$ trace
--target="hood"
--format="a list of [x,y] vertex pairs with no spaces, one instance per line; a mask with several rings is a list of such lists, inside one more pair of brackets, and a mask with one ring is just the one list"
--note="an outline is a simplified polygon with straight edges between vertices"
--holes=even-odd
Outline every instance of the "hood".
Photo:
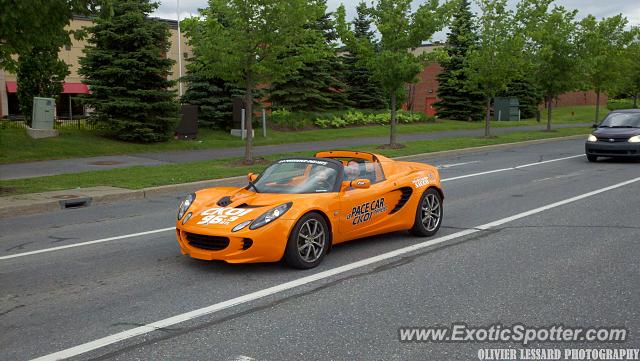
[[186,224],[188,225],[209,228],[230,229],[242,222],[255,219],[268,210],[282,204],[293,200],[296,195],[269,194],[265,193],[257,193],[241,188],[232,188],[222,187],[202,190],[196,193],[196,199],[188,212],[193,214]]
[[629,138],[636,135],[640,135],[640,128],[597,128],[592,134],[599,138]]

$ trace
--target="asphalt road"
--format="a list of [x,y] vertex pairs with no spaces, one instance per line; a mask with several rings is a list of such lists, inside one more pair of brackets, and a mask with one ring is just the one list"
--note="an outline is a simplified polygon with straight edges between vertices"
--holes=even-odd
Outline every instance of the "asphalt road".
[[[578,326],[625,326],[630,332],[625,343],[537,343],[532,347],[553,348],[640,348],[640,330],[640,162],[610,160],[589,164],[582,155],[584,141],[569,140],[429,159],[429,163],[441,166],[446,195],[444,224],[436,238],[450,235],[447,241],[336,274],[336,268],[429,240],[399,232],[337,245],[318,268],[304,272],[277,264],[232,265],[192,260],[180,254],[172,229],[50,252],[6,258],[10,255],[172,227],[180,195],[0,220],[0,360],[22,360],[50,354],[88,343],[74,359],[294,360],[473,360],[481,348],[522,348],[515,343],[399,343],[398,327],[448,325],[454,322],[481,325],[521,323],[532,326],[559,324]],[[325,271],[329,276],[178,323],[100,347],[92,341],[272,287]],[[465,236],[455,236],[466,229],[475,233]],[[573,201],[559,205],[553,203],[569,199]],[[538,209],[527,216],[520,213]],[[486,224],[500,220],[495,227]]]

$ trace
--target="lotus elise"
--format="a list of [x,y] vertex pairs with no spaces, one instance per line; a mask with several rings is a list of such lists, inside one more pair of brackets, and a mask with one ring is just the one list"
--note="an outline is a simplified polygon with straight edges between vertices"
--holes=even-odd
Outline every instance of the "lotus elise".
[[292,267],[305,269],[317,266],[333,245],[355,239],[391,232],[406,230],[417,236],[432,236],[439,230],[443,217],[443,194],[438,170],[432,166],[420,163],[396,161],[377,154],[340,150],[319,152],[313,157],[299,157],[282,159],[275,162],[258,175],[249,172],[247,186],[239,188],[223,187],[204,189],[189,195],[179,206],[176,226],[178,243],[183,254],[202,260],[222,260],[230,263],[273,262],[283,260]]

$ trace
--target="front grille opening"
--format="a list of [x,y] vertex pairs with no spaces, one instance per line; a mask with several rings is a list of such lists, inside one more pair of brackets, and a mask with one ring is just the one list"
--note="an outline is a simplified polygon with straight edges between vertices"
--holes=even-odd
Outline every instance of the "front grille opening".
[[229,244],[230,240],[226,237],[214,236],[202,235],[190,233],[185,233],[185,236],[189,244],[194,247],[207,250],[221,250],[226,248]]
[[242,250],[246,250],[251,247],[253,243],[252,239],[246,238],[245,239],[244,237],[243,242]]

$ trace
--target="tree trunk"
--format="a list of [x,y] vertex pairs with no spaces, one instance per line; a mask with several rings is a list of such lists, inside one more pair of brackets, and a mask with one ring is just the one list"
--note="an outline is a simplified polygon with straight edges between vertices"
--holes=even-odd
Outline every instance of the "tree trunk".
[[634,108],[638,108],[638,101],[639,93],[636,93],[634,97],[633,109]]
[[252,149],[252,119],[253,111],[252,113],[253,98],[252,91],[253,86],[252,81],[250,75],[247,75],[246,79],[245,100],[245,128],[246,132],[245,145],[245,155],[244,164],[253,164]]
[[390,126],[391,124],[390,131],[390,144],[392,147],[396,145],[396,126],[397,122],[396,115],[396,105],[397,97],[394,91],[391,95],[391,115]]
[[551,126],[552,108],[552,101],[553,97],[552,96],[548,96],[547,99],[547,126],[546,130],[549,131],[551,130]]
[[598,124],[599,120],[599,116],[600,100],[600,90],[598,89],[596,89],[596,104],[595,119],[594,124]]
[[489,137],[490,135],[490,123],[491,103],[491,97],[487,97],[486,102],[486,106],[485,125],[485,137]]

